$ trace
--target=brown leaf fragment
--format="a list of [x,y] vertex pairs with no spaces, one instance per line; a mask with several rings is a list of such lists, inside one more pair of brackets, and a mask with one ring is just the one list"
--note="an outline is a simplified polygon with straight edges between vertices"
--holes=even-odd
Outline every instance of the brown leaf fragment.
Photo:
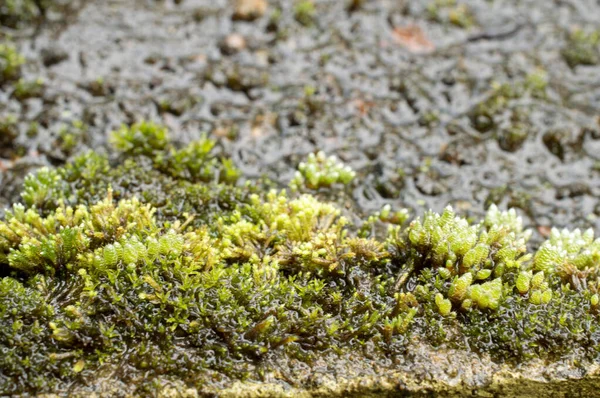
[[434,44],[429,40],[421,28],[417,25],[412,24],[404,27],[394,27],[393,34],[394,40],[399,44],[406,48],[409,52],[417,54],[429,53],[432,52],[435,48]]

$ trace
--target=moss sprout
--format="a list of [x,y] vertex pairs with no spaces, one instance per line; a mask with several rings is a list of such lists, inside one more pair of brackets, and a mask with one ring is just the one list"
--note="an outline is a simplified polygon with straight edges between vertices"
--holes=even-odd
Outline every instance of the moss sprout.
[[166,128],[157,125],[151,122],[142,121],[131,126],[132,127],[124,126],[111,134],[111,142],[115,149],[129,155],[143,155],[150,156],[156,151],[162,151],[167,147],[168,141],[168,133]]
[[297,190],[301,188],[306,188],[316,190],[323,187],[331,187],[332,185],[339,184],[345,185],[350,183],[354,178],[356,174],[350,167],[344,165],[334,156],[327,157],[324,152],[320,151],[317,154],[311,153],[305,162],[300,163],[296,174],[290,185],[292,189]]

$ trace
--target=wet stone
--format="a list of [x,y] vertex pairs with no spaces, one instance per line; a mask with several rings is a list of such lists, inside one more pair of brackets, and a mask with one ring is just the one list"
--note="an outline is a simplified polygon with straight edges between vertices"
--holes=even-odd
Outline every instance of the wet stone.
[[226,55],[230,55],[235,53],[241,51],[246,48],[246,41],[245,37],[240,34],[234,33],[229,35],[224,38],[221,44],[221,51]]
[[40,51],[41,58],[44,66],[49,67],[59,64],[69,58],[69,55],[65,49],[57,45],[53,45],[48,47],[44,48]]

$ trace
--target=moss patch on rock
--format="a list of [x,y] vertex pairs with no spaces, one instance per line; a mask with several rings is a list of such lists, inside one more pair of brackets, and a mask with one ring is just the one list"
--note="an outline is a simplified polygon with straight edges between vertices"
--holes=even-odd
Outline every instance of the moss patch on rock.
[[[388,374],[366,390],[373,391],[391,381],[389,377],[410,364],[426,369],[440,357],[472,364],[476,360],[497,368],[535,361],[570,364],[570,369],[597,362],[600,333],[598,325],[600,241],[592,231],[554,231],[535,253],[526,245],[530,236],[514,210],[501,211],[493,205],[482,222],[469,222],[448,208],[441,214],[431,212],[406,224],[407,212],[387,208],[353,226],[340,206],[304,192],[313,188],[344,189],[344,181],[302,186],[303,179],[294,182],[294,189],[274,190],[268,181],[241,182],[232,161],[221,156],[207,137],[183,147],[173,145],[165,128],[145,121],[113,132],[114,157],[91,152],[58,169],[43,168],[25,180],[21,203],[15,203],[0,224],[0,394],[32,394],[101,388],[110,379],[128,393],[145,394],[165,393],[169,386],[207,394],[247,382],[318,392],[329,383],[318,375],[324,364],[339,364],[348,383]],[[452,386],[447,373],[438,383]],[[336,162],[335,168],[351,173]]]

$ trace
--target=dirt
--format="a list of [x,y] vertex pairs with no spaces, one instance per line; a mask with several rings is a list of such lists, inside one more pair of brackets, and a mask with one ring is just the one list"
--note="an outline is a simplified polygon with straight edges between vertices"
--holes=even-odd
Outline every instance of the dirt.
[[[464,214],[478,216],[492,203],[517,208],[541,240],[550,227],[600,227],[598,197],[600,193],[600,65],[569,65],[563,52],[570,47],[569,34],[578,28],[588,31],[600,28],[600,3],[593,1],[444,1],[314,1],[314,13],[298,13],[297,1],[255,1],[242,11],[234,1],[217,0],[207,1],[101,0],[72,2],[68,11],[49,13],[43,21],[17,29],[2,28],[3,41],[11,37],[27,60],[22,70],[25,81],[43,80],[43,87],[30,98],[16,98],[13,84],[0,88],[0,120],[15,116],[17,136],[2,144],[0,164],[1,207],[8,206],[16,197],[23,175],[44,164],[60,164],[85,149],[105,150],[109,131],[144,118],[167,124],[178,141],[187,142],[206,132],[218,139],[225,154],[230,155],[247,179],[265,174],[285,186],[300,160],[317,149],[336,154],[359,173],[351,193],[361,212],[370,213],[385,204],[409,208],[417,215],[430,208],[438,211],[450,203]],[[473,117],[473,112],[492,95],[494,82],[516,84],[542,69],[548,85],[542,98],[526,95],[510,99],[490,118]],[[507,132],[516,127],[523,131],[524,141],[507,145]],[[64,128],[74,133],[76,144],[64,149]],[[72,127],[73,121],[82,121],[82,128]],[[31,133],[33,122],[38,135]]]

